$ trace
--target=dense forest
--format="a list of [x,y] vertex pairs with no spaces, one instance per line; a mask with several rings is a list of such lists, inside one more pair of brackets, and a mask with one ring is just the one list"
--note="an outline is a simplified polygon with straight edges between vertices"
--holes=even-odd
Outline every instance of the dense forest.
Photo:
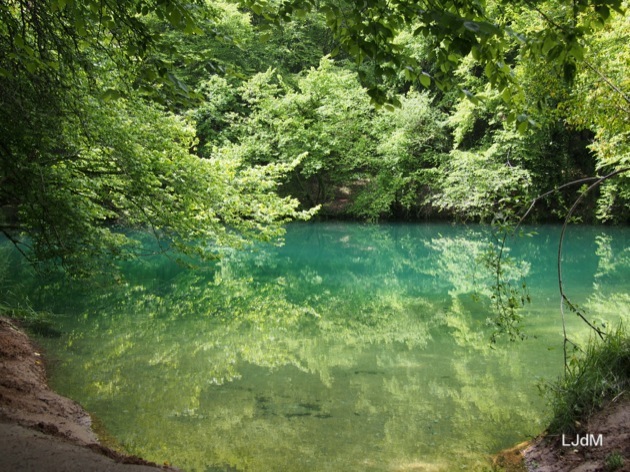
[[[539,433],[546,425],[531,396],[534,383],[550,394],[552,433],[574,432],[603,401],[628,397],[630,357],[627,327],[612,325],[627,319],[630,203],[630,24],[625,0],[0,0],[0,314],[20,318],[59,359],[56,383],[98,416],[125,449],[161,463],[168,457],[190,470],[368,470],[430,470],[453,470]],[[554,225],[539,226],[527,243],[507,239],[521,224],[563,223],[559,247]],[[563,256],[564,231],[570,223],[586,223],[572,243]],[[563,293],[563,262],[576,300]],[[557,384],[543,382],[562,372]]]
[[585,222],[627,222],[630,196],[628,135],[630,128],[628,21],[622,0],[462,1],[239,1],[126,0],[121,2],[56,0],[36,2],[0,1],[0,230],[32,261],[54,261],[76,272],[88,272],[113,256],[133,257],[135,244],[118,229],[138,226],[152,231],[165,249],[170,246],[212,257],[218,247],[240,245],[253,238],[271,240],[282,234],[282,224],[292,219],[345,218],[370,221],[442,219],[501,223],[516,221],[535,197],[544,194],[528,218],[533,222],[563,220],[577,197],[583,197],[574,216]]

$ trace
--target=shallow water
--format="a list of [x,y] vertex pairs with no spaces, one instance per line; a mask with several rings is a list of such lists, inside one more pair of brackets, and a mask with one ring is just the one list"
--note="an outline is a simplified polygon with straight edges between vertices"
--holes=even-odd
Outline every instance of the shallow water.
[[[559,227],[536,227],[537,235],[510,241],[511,253],[518,262],[507,271],[515,288],[525,280],[532,302],[523,309],[525,341],[489,343],[492,328],[491,275],[481,260],[493,238],[485,228],[442,225],[374,225],[317,223],[289,225],[284,247],[263,246],[229,254],[221,263],[207,264],[191,272],[165,256],[144,259],[124,265],[125,282],[113,286],[105,281],[76,283],[24,278],[10,289],[16,299],[28,292],[30,305],[53,311],[60,336],[40,339],[55,360],[51,381],[56,389],[82,403],[125,450],[160,463],[167,461],[189,471],[380,471],[480,469],[491,454],[540,433],[548,417],[537,384],[562,373],[562,330],[555,264]],[[563,267],[567,292],[597,323],[610,325],[630,317],[630,254],[628,229],[577,227],[569,229]],[[583,342],[589,334],[573,315],[566,314],[571,338]]]

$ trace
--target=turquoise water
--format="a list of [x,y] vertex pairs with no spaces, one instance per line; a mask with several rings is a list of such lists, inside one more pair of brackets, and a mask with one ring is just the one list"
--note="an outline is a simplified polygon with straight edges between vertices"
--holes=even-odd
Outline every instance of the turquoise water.
[[[262,246],[228,254],[222,261],[187,270],[169,257],[155,256],[124,264],[122,281],[107,280],[75,282],[24,275],[2,281],[16,300],[28,294],[30,305],[54,312],[57,335],[40,339],[52,359],[52,384],[56,389],[80,402],[125,450],[159,463],[168,462],[188,471],[421,471],[480,470],[491,454],[538,434],[546,425],[547,413],[537,387],[541,380],[554,378],[562,372],[562,329],[555,267],[559,227],[537,227],[535,236],[509,241],[510,253],[517,262],[507,271],[515,288],[526,282],[532,302],[523,309],[525,341],[490,343],[492,308],[490,287],[493,279],[482,259],[493,239],[487,228],[443,225],[374,225],[319,223],[289,225],[284,247]],[[630,317],[630,254],[628,229],[577,227],[569,229],[563,266],[567,291],[595,323],[608,325]],[[572,339],[583,343],[589,334],[573,314],[566,315]],[[4,264],[13,275],[25,270],[10,257]]]

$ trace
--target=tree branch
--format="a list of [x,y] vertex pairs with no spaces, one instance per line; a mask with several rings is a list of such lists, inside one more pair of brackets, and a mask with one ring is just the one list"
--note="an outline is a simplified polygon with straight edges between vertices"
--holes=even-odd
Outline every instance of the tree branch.
[[[607,77],[600,71],[587,61],[584,61],[585,65],[595,73],[614,91],[627,103],[630,104],[630,97],[626,94]],[[623,108],[623,112],[630,113],[630,110]]]
[[[600,185],[605,181],[620,174],[630,171],[630,168],[623,168],[614,171],[604,176],[599,178],[584,191],[574,202],[565,218],[560,237],[558,249],[557,262],[558,277],[559,289],[561,297],[561,309],[563,317],[563,329],[566,338],[566,334],[564,318],[564,304],[566,303],[572,311],[578,315],[588,326],[596,332],[602,340],[605,333],[586,319],[585,315],[570,301],[564,290],[562,275],[562,252],[564,239],[569,222],[573,214],[584,197],[592,190]],[[565,353],[565,362],[566,360],[566,352]],[[565,349],[566,350],[566,342]]]

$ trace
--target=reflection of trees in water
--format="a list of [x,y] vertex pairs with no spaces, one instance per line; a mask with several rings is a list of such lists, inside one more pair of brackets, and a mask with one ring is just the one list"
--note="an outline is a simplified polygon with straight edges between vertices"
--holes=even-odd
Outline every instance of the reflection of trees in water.
[[593,279],[592,291],[584,304],[586,311],[591,317],[591,322],[609,331],[612,327],[611,322],[619,319],[627,325],[630,320],[630,292],[628,288],[630,284],[630,277],[628,273],[628,267],[630,267],[630,246],[627,242],[627,236],[622,240],[623,234],[618,234],[616,238],[609,234],[602,232],[596,236],[595,241],[596,245],[597,265]]
[[[163,257],[144,260],[129,266],[123,283],[113,284],[95,280],[71,283],[51,278],[20,290],[35,294],[32,302],[63,314],[58,323],[65,334],[62,346],[50,344],[63,360],[58,369],[60,388],[103,417],[109,430],[133,451],[158,460],[168,459],[193,471],[211,463],[258,469],[317,469],[321,457],[342,470],[361,470],[357,457],[377,466],[439,461],[446,456],[475,458],[476,450],[485,453],[537,431],[537,409],[533,409],[535,375],[552,375],[561,368],[540,345],[524,343],[490,348],[486,323],[488,303],[483,287],[487,279],[479,262],[489,242],[480,231],[460,231],[447,227],[338,225],[329,226],[301,225],[289,233],[285,248],[259,248],[252,252],[234,253],[216,265],[187,272]],[[616,264],[621,255],[602,238],[598,280],[627,277],[628,261]],[[543,318],[541,332],[555,321]],[[483,301],[473,302],[473,293]]]

